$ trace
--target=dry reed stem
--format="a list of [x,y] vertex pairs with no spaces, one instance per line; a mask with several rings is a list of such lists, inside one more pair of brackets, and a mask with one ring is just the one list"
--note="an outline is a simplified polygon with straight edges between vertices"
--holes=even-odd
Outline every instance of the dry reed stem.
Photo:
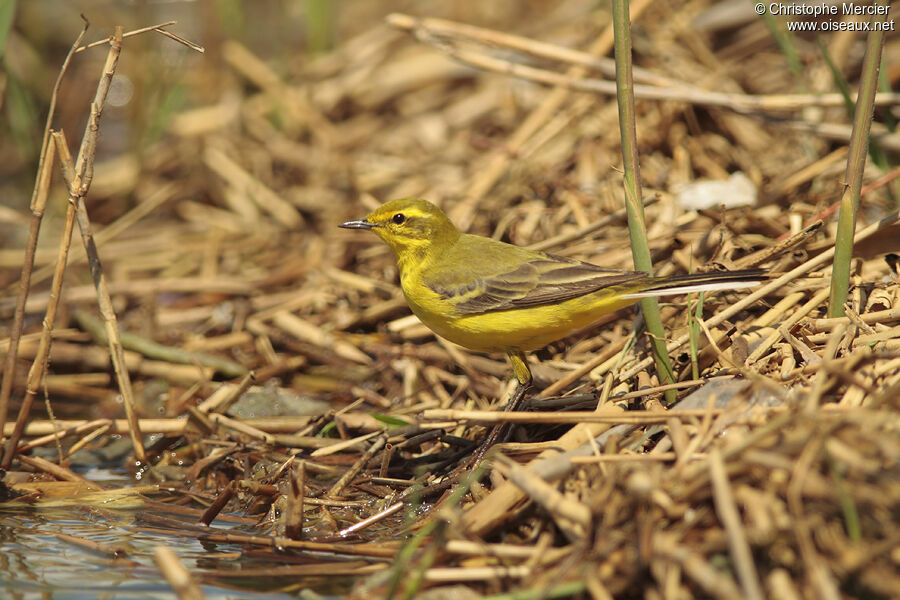
[[[244,296],[252,293],[255,282],[244,280],[236,280],[224,277],[214,279],[192,278],[162,278],[155,280],[135,280],[118,283],[110,283],[109,288],[112,294],[143,295],[155,292],[171,292],[175,293],[192,291],[201,292],[232,294],[236,296]],[[97,292],[92,284],[70,288],[65,296],[68,301],[75,302],[93,299]],[[26,312],[36,312],[46,308],[50,301],[49,294],[34,294],[26,305]]]
[[497,455],[494,459],[493,466],[497,470],[529,497],[533,501],[540,505],[549,513],[565,536],[572,542],[583,539],[587,536],[592,522],[590,509],[582,503],[565,496],[532,472],[502,455]]
[[305,468],[305,462],[301,460],[297,462],[296,469],[292,468],[293,464],[288,466],[289,472],[288,506],[285,521],[285,535],[292,539],[301,539],[303,533],[304,511],[304,499],[306,495]]
[[252,370],[241,381],[238,385],[230,389],[224,385],[220,390],[224,390],[228,393],[222,395],[221,401],[212,401],[212,396],[204,403],[198,406],[198,410],[202,412],[212,412],[224,414],[230,409],[232,405],[236,402],[249,390],[251,386],[257,382],[256,375]]
[[728,477],[725,464],[721,452],[714,447],[710,453],[708,459],[716,511],[727,533],[731,557],[735,564],[744,598],[755,600],[763,600],[764,596],[750,548],[741,522],[741,518]]
[[296,228],[303,224],[302,216],[293,206],[283,199],[268,186],[246,171],[237,163],[217,148],[209,147],[204,156],[206,165],[238,193],[244,195],[258,205],[260,209],[267,212],[286,228]]
[[198,522],[204,525],[209,526],[224,508],[235,494],[235,482],[230,480],[223,490],[217,495],[215,499],[203,513],[199,519]]
[[686,575],[712,597],[724,600],[741,600],[743,596],[740,589],[728,575],[719,571],[701,556],[678,544],[670,535],[657,534],[652,537],[652,545],[653,553],[664,559],[680,565]]
[[820,230],[824,223],[819,220],[805,226],[803,230],[779,242],[773,246],[761,250],[744,257],[736,261],[732,264],[732,268],[736,270],[751,268],[756,267],[777,257],[795,248],[804,244],[808,241]]
[[[521,413],[500,411],[467,410],[451,409],[431,409],[423,412],[422,417],[427,420],[441,420],[456,421],[465,420],[482,423],[500,423],[504,422],[517,423],[626,423],[647,424],[666,423],[670,418],[691,419],[711,414],[716,415],[725,414],[727,409],[680,410],[674,412],[660,411],[633,410],[621,415],[598,414],[599,411],[572,411],[561,413]],[[785,409],[780,406],[758,407],[754,410],[765,412],[778,412]]]
[[342,491],[350,482],[385,445],[387,437],[383,435],[374,441],[369,447],[345,473],[331,486],[326,495],[330,497],[340,496]]
[[[537,57],[548,58],[598,71],[610,77],[615,76],[615,65],[612,59],[541,41],[495,30],[438,18],[419,18],[404,14],[392,13],[386,19],[387,23],[402,30],[411,31],[417,38],[427,42],[439,37],[457,38],[463,40],[473,40],[486,46],[495,47],[505,47]],[[660,85],[679,85],[676,81],[639,68],[635,72],[635,80]]]
[[[54,433],[33,439],[19,446],[19,452],[25,452],[33,448],[38,447],[75,435],[80,435],[84,433],[102,429],[106,432],[112,423],[107,419],[99,419],[90,422],[75,426],[71,426],[65,429],[54,431]],[[52,426],[56,426],[57,422],[48,422]],[[36,425],[32,420],[31,426]]]
[[82,476],[75,473],[65,467],[36,456],[23,456],[19,456],[19,460],[37,470],[50,474],[58,480],[88,484],[94,484]]
[[353,345],[345,341],[337,339],[331,334],[291,313],[285,312],[280,312],[273,315],[273,324],[301,340],[332,351],[340,357],[365,365],[372,363],[372,359]]
[[770,350],[772,346],[780,337],[784,337],[789,330],[813,310],[819,308],[822,302],[828,295],[828,290],[823,288],[815,294],[802,306],[798,309],[758,346],[747,358],[745,362],[748,366],[759,360],[766,353]]
[[59,253],[51,287],[50,299],[43,323],[42,333],[32,366],[29,371],[26,386],[26,392],[13,430],[8,439],[0,468],[8,469],[16,453],[16,449],[29,416],[30,410],[46,369],[46,365],[50,352],[50,345],[53,327],[56,317],[71,239],[75,222],[75,204],[70,202],[67,208],[65,224],[60,240]]
[[493,581],[499,583],[506,580],[525,578],[532,574],[531,569],[525,566],[519,567],[499,567],[489,567],[431,568],[426,571],[424,577],[426,581],[437,583],[474,581],[482,580],[487,581]]
[[93,178],[94,162],[100,118],[118,61],[122,46],[122,28],[118,26],[110,42],[110,50],[100,78],[77,160],[72,161],[63,131],[54,132],[53,137],[69,190],[69,202],[75,206],[75,217],[81,233],[96,291],[99,309],[104,320],[110,355],[125,409],[136,457],[140,462],[146,462],[146,457],[135,411],[131,382],[125,362],[124,351],[120,340],[117,321],[94,239],[84,200],[89,190]]
[[[121,35],[122,39],[130,37],[175,24],[178,22],[173,20],[156,25],[126,32]],[[78,47],[74,50],[74,53],[79,53],[87,50],[96,47],[106,44],[112,45],[115,41],[115,36],[111,36],[108,38],[93,42],[84,46]]]
[[107,434],[111,428],[111,424],[103,424],[86,434],[68,448],[65,455],[68,458],[101,436]]
[[[292,432],[310,423],[311,417],[260,417],[243,419],[242,422],[258,435],[260,431],[272,434]],[[23,436],[47,436],[67,431],[73,428],[80,428],[99,421],[58,419],[55,426],[52,421],[33,421],[28,423],[23,430]],[[184,416],[175,418],[140,419],[139,424],[143,432],[179,435],[184,433],[189,422]],[[110,433],[116,435],[127,434],[129,427],[127,419],[104,419],[102,423],[110,425]],[[342,440],[322,439],[323,447],[338,446],[342,449],[353,445]],[[7,423],[5,430],[7,436],[11,435],[14,424]],[[356,443],[364,438],[373,437],[379,432],[374,432],[354,441]]]
[[[50,135],[59,89],[64,75],[74,53],[87,31],[89,24],[85,19],[84,27],[70,48],[59,71],[50,96],[48,113],[44,128],[35,185],[30,206],[32,213],[28,240],[23,261],[13,320],[0,389],[0,445],[3,441],[2,432],[6,422],[12,386],[15,375],[17,351],[24,321],[25,306],[28,296],[39,232],[46,203],[55,155],[55,146],[50,143]],[[1,464],[7,464],[4,455]]]
[[157,546],[154,551],[154,560],[165,578],[179,599],[184,600],[203,600],[206,596],[191,576],[189,572],[182,564],[174,551],[165,546]]
[[[509,511],[527,497],[513,483],[505,482],[496,488],[463,515],[461,525],[466,533],[477,536],[483,536],[496,527],[509,516]],[[560,451],[565,452],[582,446],[585,436],[593,438],[610,428],[604,423],[591,424],[579,423],[557,440],[557,446],[552,450],[547,450],[543,452],[529,464],[529,468],[538,468],[543,460],[548,466]],[[613,406],[598,407],[597,413],[617,414],[622,412],[621,407]],[[554,471],[555,477],[560,477],[574,467],[570,462],[568,468],[563,467],[562,472]]]
[[65,542],[98,555],[104,555],[109,558],[115,560],[117,564],[124,566],[136,567],[140,564],[126,558],[127,554],[127,550],[124,545],[115,545],[107,544],[62,533],[53,533],[57,538]]
[[316,450],[310,454],[313,457],[318,457],[331,455],[349,448],[356,446],[361,443],[379,435],[383,432],[379,431],[375,431],[353,438],[339,441],[329,446]]
[[398,512],[406,506],[403,502],[398,502],[378,512],[373,515],[354,524],[338,532],[341,537],[345,537],[358,532]]
[[[35,187],[35,194],[31,205],[32,217],[29,230],[29,238],[26,247],[13,321],[4,366],[2,382],[0,382],[0,432],[6,422],[13,381],[15,376],[16,359],[25,316],[25,304],[28,296],[39,232],[48,194],[55,154],[55,145],[51,144],[45,148],[45,159],[41,161],[39,168],[38,181]],[[0,446],[4,439],[0,434]]]
[[244,434],[252,438],[263,442],[267,444],[274,444],[275,440],[274,436],[245,422],[230,418],[222,414],[214,413],[209,416],[211,421],[215,423]]
[[[90,227],[84,203],[93,175],[93,165],[99,121],[120,53],[123,36],[121,28],[117,28],[115,34],[108,40],[110,48],[91,108],[91,113],[76,163],[71,160],[62,132],[53,132],[53,148],[59,153],[70,194],[65,228],[63,233],[51,300],[45,319],[45,332],[29,377],[26,395],[13,436],[9,441],[1,465],[8,467],[12,459],[22,428],[20,424],[27,415],[39,381],[44,373],[56,311],[53,296],[59,297],[67,256],[71,238],[73,218],[78,222],[95,281],[101,311],[106,321],[110,352],[131,427],[131,434],[137,458],[143,462],[146,458],[133,408],[130,380],[126,369],[122,347],[117,340],[118,330]],[[89,26],[85,20],[85,26],[66,58],[59,74],[51,99],[51,108],[45,131],[41,161],[33,206],[37,219],[33,228],[31,259],[27,257],[23,272],[23,288],[17,301],[17,318],[21,317],[27,295],[27,285],[33,261],[33,249],[49,181],[49,169],[54,153],[50,148],[50,124],[58,88],[72,55],[86,48],[77,48]],[[19,335],[14,327],[8,351],[7,366],[14,363]],[[9,391],[0,391],[0,426],[4,423]],[[12,367],[4,379],[4,387],[12,384]],[[147,28],[132,35],[153,29]]]
[[397,550],[396,545],[384,543],[370,543],[316,542],[301,540],[293,540],[283,537],[222,532],[202,534],[199,539],[214,542],[255,545],[273,548],[281,548],[361,556],[376,558],[392,558]]

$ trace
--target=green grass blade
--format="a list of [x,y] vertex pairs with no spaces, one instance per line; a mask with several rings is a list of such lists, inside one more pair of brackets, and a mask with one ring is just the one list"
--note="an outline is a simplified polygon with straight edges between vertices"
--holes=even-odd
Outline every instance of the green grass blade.
[[[833,81],[843,98],[848,117],[852,120],[855,110],[855,105],[849,83],[834,63],[826,45],[818,36],[816,39],[823,57],[831,73]],[[869,155],[875,165],[885,172],[889,171],[894,164],[876,139],[869,139]],[[890,86],[883,69],[880,69],[879,85],[882,92],[891,92]],[[892,132],[896,123],[890,111],[885,111],[885,123]],[[886,190],[893,197],[896,205],[896,186],[888,185]]]
[[5,54],[5,49],[14,19],[16,6],[17,4],[16,0],[0,0],[0,60]]
[[832,79],[839,92],[843,98],[847,115],[852,118],[855,108],[850,86],[846,79],[835,64],[828,50],[827,45],[823,42],[821,37],[816,36],[816,40],[823,58],[832,75]]
[[[642,202],[637,145],[634,103],[629,11],[628,0],[614,0],[613,7],[617,95],[625,182],[625,201],[633,260],[636,269],[652,274],[652,266]],[[665,336],[658,303],[655,298],[641,299],[640,305],[649,334],[660,384],[666,385],[675,382],[669,358],[666,352]],[[666,402],[675,402],[675,392],[666,392]]]
[[310,54],[320,54],[333,48],[334,44],[335,5],[331,0],[307,0],[306,5],[307,12],[305,21],[307,40],[307,49]]
[[[880,28],[869,33],[861,80],[857,98],[845,177],[845,188],[842,197],[839,212],[828,309],[828,317],[840,317],[844,315],[844,305],[849,291],[850,261],[852,256],[854,235],[865,163],[868,151],[869,134],[874,111],[874,100],[878,83],[878,76],[885,33]],[[885,14],[874,15],[871,20],[873,24],[886,22],[886,10]],[[879,4],[884,5],[883,0]]]
[[772,14],[769,10],[765,10],[762,15],[763,20],[769,29],[771,34],[787,61],[789,67],[794,74],[800,77],[803,73],[803,69],[795,43],[795,39],[793,35],[776,16]]

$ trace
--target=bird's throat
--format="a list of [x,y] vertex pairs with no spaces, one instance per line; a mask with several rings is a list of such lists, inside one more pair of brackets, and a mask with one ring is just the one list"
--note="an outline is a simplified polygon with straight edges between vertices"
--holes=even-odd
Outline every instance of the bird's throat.
[[427,243],[407,243],[402,249],[395,252],[396,257],[399,270],[402,278],[409,273],[421,270],[429,265],[433,259],[430,252],[431,246]]

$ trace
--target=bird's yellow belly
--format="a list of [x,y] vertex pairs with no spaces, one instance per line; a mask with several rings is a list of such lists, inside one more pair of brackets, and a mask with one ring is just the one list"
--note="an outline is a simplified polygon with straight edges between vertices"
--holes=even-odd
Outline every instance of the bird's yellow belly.
[[452,310],[448,310],[447,301],[434,296],[429,298],[420,298],[418,302],[407,294],[407,299],[414,314],[435,333],[457,344],[475,350],[489,352],[499,352],[511,349],[529,351],[538,349],[592,323],[604,315],[636,302],[636,300],[617,298],[618,294],[606,290],[555,304],[468,315],[454,315]]

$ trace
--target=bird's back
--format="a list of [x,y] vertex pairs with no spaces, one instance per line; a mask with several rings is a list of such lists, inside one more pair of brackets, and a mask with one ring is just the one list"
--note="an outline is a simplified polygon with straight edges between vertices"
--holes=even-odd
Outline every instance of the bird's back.
[[634,301],[617,302],[614,306],[608,304],[614,286],[645,278],[645,274],[607,269],[572,259],[552,255],[473,235],[462,234],[457,241],[401,273],[401,285],[413,312],[436,333],[456,343],[474,349],[496,351],[510,348],[533,349],[555,340],[576,328],[585,326],[603,314]]

